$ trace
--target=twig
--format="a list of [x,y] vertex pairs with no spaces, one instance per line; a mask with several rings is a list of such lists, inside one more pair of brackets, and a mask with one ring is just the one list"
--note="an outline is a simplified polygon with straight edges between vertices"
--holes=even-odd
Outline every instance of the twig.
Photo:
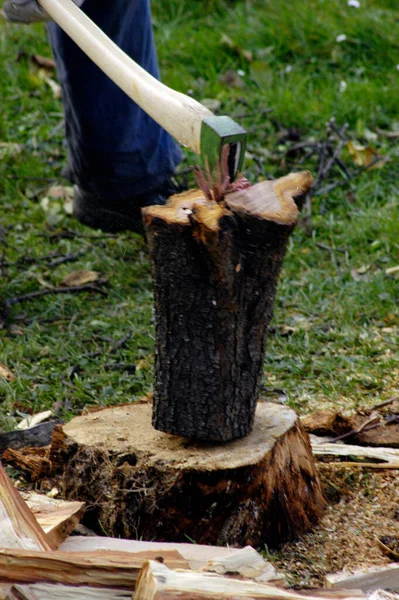
[[364,431],[367,431],[381,426],[381,424],[378,417],[373,417],[362,424],[359,428],[351,430],[351,431],[336,437],[331,440],[330,439],[330,443],[334,443],[360,433]]
[[342,248],[332,248],[324,244],[320,243],[316,242],[318,243],[315,243],[316,247],[326,251],[331,252],[335,251],[346,254],[347,250]]
[[15,304],[26,302],[41,296],[45,296],[53,294],[78,293],[84,291],[90,291],[98,293],[104,296],[107,296],[107,292],[101,288],[97,286],[90,284],[83,284],[85,285],[67,287],[51,288],[42,290],[38,290],[27,294],[12,298],[6,299],[4,302],[4,306],[8,308],[9,307]]
[[[127,334],[121,339],[113,343],[109,348],[106,355],[111,355],[121,348],[131,339],[133,332],[132,330],[129,330]],[[79,363],[74,365],[68,369],[68,374],[69,378],[72,378],[74,374],[84,371],[82,367]],[[81,356],[81,358],[96,358],[102,355],[104,351],[94,351],[92,352],[86,353]]]
[[378,409],[386,406],[392,404],[395,400],[399,399],[398,396],[394,396],[385,401],[372,407],[372,410]]

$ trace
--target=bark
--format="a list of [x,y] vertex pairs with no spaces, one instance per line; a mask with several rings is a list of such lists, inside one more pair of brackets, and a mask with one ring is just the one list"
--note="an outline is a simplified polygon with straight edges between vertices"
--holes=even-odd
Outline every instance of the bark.
[[153,206],[143,210],[153,274],[156,326],[156,353],[153,425],[158,430],[187,437],[210,441],[227,441],[247,435],[252,428],[262,373],[267,327],[271,319],[278,277],[289,237],[297,220],[298,210],[292,198],[308,190],[313,180],[307,171],[290,175],[275,182],[266,181],[226,196],[223,203],[209,201],[197,190],[172,197],[166,207]]
[[253,431],[247,437],[224,444],[211,444],[204,442],[190,442],[186,439],[156,431],[151,425],[151,404],[147,402],[109,408],[76,418],[56,432],[51,450],[51,461],[61,469],[64,497],[85,500],[92,509],[86,513],[86,525],[96,530],[99,521],[107,536],[175,542],[186,542],[193,539],[199,544],[231,545],[236,546],[264,544],[275,546],[311,528],[323,511],[324,499],[314,464],[308,437],[294,411],[287,407],[259,402]]

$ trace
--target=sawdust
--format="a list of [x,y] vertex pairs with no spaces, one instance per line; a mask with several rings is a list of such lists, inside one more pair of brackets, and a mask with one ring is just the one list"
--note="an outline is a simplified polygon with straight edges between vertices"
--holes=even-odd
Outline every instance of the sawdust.
[[378,543],[379,537],[389,535],[399,535],[399,472],[395,470],[391,471],[378,471],[360,470],[356,472],[352,469],[343,468],[338,470],[320,462],[319,470],[329,502],[326,512],[319,525],[312,532],[301,537],[297,542],[285,544],[276,554],[275,567],[285,573],[288,583],[303,586],[323,585],[325,574],[338,572],[344,569],[350,572],[363,567],[389,564],[393,560],[384,555]]

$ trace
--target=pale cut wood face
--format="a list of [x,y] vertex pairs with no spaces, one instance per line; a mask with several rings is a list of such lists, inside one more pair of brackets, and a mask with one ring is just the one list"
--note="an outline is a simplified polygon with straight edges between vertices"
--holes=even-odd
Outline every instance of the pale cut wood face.
[[293,198],[303,195],[309,190],[313,182],[313,178],[309,171],[293,173],[274,181],[263,181],[241,190],[229,193],[225,196],[223,204],[208,200],[200,189],[193,189],[171,197],[165,206],[153,206],[143,209],[143,217],[149,219],[157,217],[169,223],[174,223],[184,225],[190,225],[193,219],[198,223],[210,230],[217,231],[221,217],[233,213],[243,213],[263,219],[273,221],[280,224],[293,225],[297,220],[299,212]]

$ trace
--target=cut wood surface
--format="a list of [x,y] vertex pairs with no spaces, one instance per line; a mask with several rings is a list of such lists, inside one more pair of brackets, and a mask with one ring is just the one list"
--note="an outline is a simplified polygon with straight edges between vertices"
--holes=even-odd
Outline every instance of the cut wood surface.
[[306,193],[314,180],[308,171],[292,174],[275,181],[265,181],[225,195],[204,189],[192,190],[170,198],[167,205],[146,207],[143,211],[153,275],[156,333],[155,374],[153,424],[156,429],[173,434],[208,441],[227,441],[247,435],[252,428],[262,373],[267,329],[272,315],[277,282],[288,240],[298,217],[298,208],[293,199]]
[[382,448],[375,447],[359,446],[341,443],[324,442],[323,438],[311,435],[310,437],[312,444],[312,448],[314,456],[342,456],[346,457],[351,456],[355,456],[361,458],[367,458],[379,460],[388,463],[399,463],[399,449],[380,447]]
[[325,580],[327,588],[338,589],[338,588],[355,589],[353,588],[361,589],[365,592],[369,592],[380,589],[384,589],[399,592],[399,563],[392,563],[392,564],[379,567],[372,566],[368,569],[360,570],[352,574],[345,572],[327,575]]
[[251,546],[241,549],[237,548],[187,543],[152,542],[148,541],[129,540],[96,536],[89,537],[71,536],[60,546],[60,550],[72,552],[80,551],[89,552],[100,550],[114,550],[126,552],[141,552],[151,550],[159,552],[171,550],[177,550],[188,563],[193,570],[213,570],[220,573],[229,572],[234,568],[239,573],[247,577],[259,578],[263,580],[274,579],[280,577],[269,562],[265,561]]
[[74,553],[58,551],[46,552],[11,549],[0,549],[0,581],[9,581],[13,583],[59,583],[69,585],[85,585],[95,587],[112,587],[133,589],[139,572],[143,565],[150,559],[162,558],[170,568],[189,568],[189,565],[176,550],[162,552],[154,551],[135,553],[113,552],[109,551],[105,552],[98,551],[89,553],[79,552]]
[[131,600],[132,596],[132,590],[127,590],[112,588],[95,588],[84,586],[69,586],[58,584],[39,583],[35,584],[17,584],[10,589],[4,598],[7,600]]
[[151,426],[151,404],[147,402],[109,408],[72,419],[62,430],[55,430],[50,458],[62,471],[63,495],[68,498],[84,500],[95,509],[91,511],[91,521],[85,521],[92,528],[98,521],[111,536],[181,542],[190,538],[201,544],[236,545],[277,544],[308,529],[316,522],[324,507],[324,499],[312,457],[309,440],[295,412],[286,406],[259,402],[253,431],[246,438],[223,444],[196,442],[157,431]]
[[29,550],[51,550],[53,547],[44,532],[38,524],[32,513],[11,481],[0,462],[0,548],[17,548]]
[[80,521],[83,515],[85,505],[83,502],[69,501],[51,498],[45,495],[29,492],[20,494],[29,507],[38,523],[45,533],[48,540],[53,548],[58,548],[61,543],[66,539]]
[[302,600],[306,598],[310,600],[324,598],[326,600],[335,598],[344,600],[366,598],[361,591],[345,592],[340,591],[327,593],[325,591],[311,590],[302,593],[276,587],[269,584],[261,583],[245,580],[238,580],[209,573],[198,573],[190,571],[171,571],[166,565],[153,561],[149,561],[142,570],[138,579],[134,600],[172,600],[178,598],[182,600],[221,600],[222,598],[246,599],[250,600],[255,598],[273,600]]

